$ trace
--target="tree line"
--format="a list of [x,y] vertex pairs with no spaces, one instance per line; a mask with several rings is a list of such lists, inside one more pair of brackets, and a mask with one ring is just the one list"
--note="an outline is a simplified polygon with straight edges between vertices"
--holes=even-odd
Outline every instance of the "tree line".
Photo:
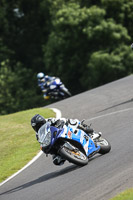
[[0,7],[0,94],[0,115],[7,114],[31,108],[38,107],[51,103],[51,100],[45,102],[37,85],[37,80],[36,76],[38,72],[43,72],[48,75],[60,77],[63,82],[73,95],[107,83],[123,77],[133,73],[133,52],[130,47],[133,36],[133,0],[77,0],[32,0],[28,1],[24,0],[1,0]]

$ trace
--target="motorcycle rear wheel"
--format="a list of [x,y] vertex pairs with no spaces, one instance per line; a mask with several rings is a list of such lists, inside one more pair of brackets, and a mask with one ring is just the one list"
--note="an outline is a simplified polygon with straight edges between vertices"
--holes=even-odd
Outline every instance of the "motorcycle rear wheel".
[[62,157],[70,162],[75,164],[79,166],[83,166],[88,164],[88,157],[79,150],[77,149],[73,150],[68,148],[64,146],[59,150],[59,153]]

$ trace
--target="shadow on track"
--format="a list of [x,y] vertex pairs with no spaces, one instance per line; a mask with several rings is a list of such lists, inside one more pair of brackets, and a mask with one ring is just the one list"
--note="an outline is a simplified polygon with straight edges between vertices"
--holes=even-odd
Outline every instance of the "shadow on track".
[[26,183],[17,187],[11,189],[5,192],[1,193],[0,194],[1,195],[8,194],[16,192],[20,190],[22,190],[26,188],[31,187],[33,185],[38,184],[42,182],[44,182],[57,177],[65,174],[75,170],[82,167],[74,165],[73,165],[71,166],[69,166],[61,170],[54,172],[49,173],[44,175],[45,176],[42,176],[32,181]]

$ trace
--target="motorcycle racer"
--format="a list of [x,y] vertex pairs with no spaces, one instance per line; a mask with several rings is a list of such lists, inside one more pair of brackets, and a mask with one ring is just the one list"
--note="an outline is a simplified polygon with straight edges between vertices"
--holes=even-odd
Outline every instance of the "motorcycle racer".
[[[31,125],[34,130],[36,133],[36,138],[38,141],[38,132],[42,125],[43,125],[48,122],[50,123],[50,126],[55,126],[57,128],[63,128],[64,126],[65,125],[70,127],[74,129],[72,130],[80,129],[87,133],[89,136],[92,135],[93,135],[94,131],[91,127],[85,124],[84,123],[84,119],[81,123],[78,119],[73,119],[59,118],[61,119],[54,118],[50,118],[46,119],[42,116],[38,114],[37,114],[33,116],[31,120]],[[64,164],[65,160],[61,158],[61,156],[53,149],[45,148],[43,147],[42,151],[47,154],[49,154],[53,155],[53,163],[56,165],[60,165]],[[99,133],[96,135],[98,136],[101,134]]]
[[43,94],[44,99],[48,99],[51,97],[48,95],[50,83],[57,77],[53,77],[43,74],[45,73],[40,72],[37,74],[38,84],[38,85],[41,89],[44,95]]

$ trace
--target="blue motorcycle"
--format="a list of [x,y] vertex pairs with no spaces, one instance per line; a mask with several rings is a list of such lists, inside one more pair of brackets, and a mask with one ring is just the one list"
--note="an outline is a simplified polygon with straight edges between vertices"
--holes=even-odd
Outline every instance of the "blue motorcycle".
[[45,124],[39,129],[38,134],[39,142],[41,146],[42,151],[44,149],[42,148],[52,149],[59,155],[64,159],[70,162],[80,166],[83,166],[87,164],[89,160],[89,158],[93,156],[97,153],[101,154],[105,154],[109,152],[111,148],[111,146],[109,142],[105,139],[101,137],[101,133],[95,133],[91,136],[88,136],[83,130],[79,129],[74,129],[68,126],[64,125],[64,127],[62,128],[57,128],[53,126],[52,125],[51,127],[49,122]]
[[55,79],[50,82],[49,81],[48,88],[49,86],[48,94],[51,98],[58,99],[63,99],[71,96],[71,94],[65,86],[61,81],[59,78],[55,78]]

